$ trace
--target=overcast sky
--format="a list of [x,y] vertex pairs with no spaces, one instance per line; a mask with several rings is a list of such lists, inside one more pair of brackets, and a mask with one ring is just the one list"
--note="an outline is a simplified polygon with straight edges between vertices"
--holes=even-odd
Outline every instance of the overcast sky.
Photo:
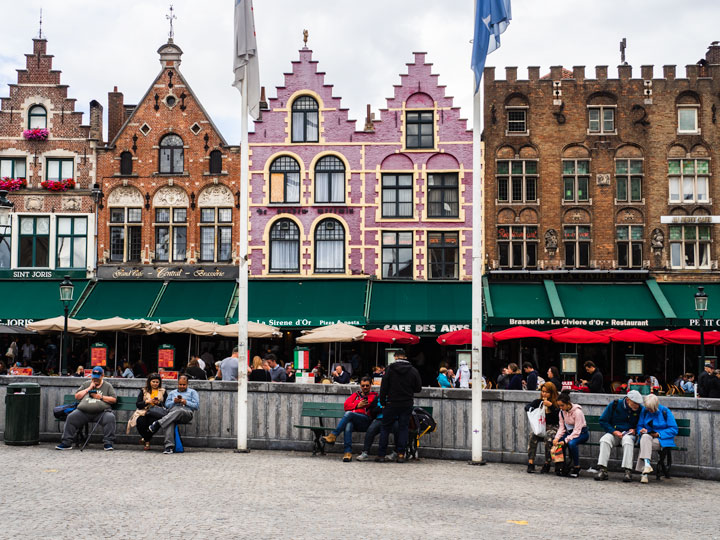
[[[254,0],[261,80],[271,97],[302,46],[302,29],[309,29],[309,46],[329,82],[361,129],[367,102],[376,110],[384,105],[415,51],[424,51],[466,119],[472,118],[472,75],[470,63],[474,0]],[[632,74],[639,77],[639,65],[655,64],[655,77],[662,77],[662,64],[684,66],[702,59],[711,41],[720,39],[720,0],[513,0],[513,20],[502,39],[502,47],[488,58],[487,66],[519,66],[519,77],[526,77],[526,66],[539,65],[544,75],[551,65],[585,65],[590,76],[595,65],[609,65],[611,76],[620,61],[619,40],[627,37],[627,61],[636,68]],[[0,58],[0,95],[8,96],[7,83],[16,82],[16,70],[25,66],[24,54],[32,51],[31,39],[37,36],[39,13],[43,8],[43,34],[48,40],[48,53],[55,55],[54,67],[62,71],[62,83],[70,85],[69,96],[77,99],[77,109],[87,113],[89,100],[96,99],[107,109],[107,94],[116,84],[128,103],[137,103],[160,70],[156,49],[167,40],[169,3],[157,0],[124,0],[120,2],[101,2],[97,0],[0,0],[6,14],[12,12],[12,24],[5,20]],[[240,95],[232,86],[233,0],[175,0],[175,41],[184,51],[181,71],[229,143],[240,142]],[[502,69],[498,69],[497,78],[505,77]]]

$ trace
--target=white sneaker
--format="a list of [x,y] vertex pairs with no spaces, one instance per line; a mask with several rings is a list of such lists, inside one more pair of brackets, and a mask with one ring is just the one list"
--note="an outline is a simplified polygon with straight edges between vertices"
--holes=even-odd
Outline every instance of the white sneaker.
[[593,474],[597,473],[599,471],[592,466],[587,469],[587,471],[588,473]]
[[368,461],[370,460],[370,456],[365,452],[364,451],[359,455],[357,456],[356,460],[359,461]]
[[390,455],[386,456],[386,461],[395,461],[397,458],[397,454],[394,450]]
[[649,482],[647,474],[642,474],[641,476],[640,483],[646,484]]
[[649,474],[653,472],[653,468],[649,465],[645,465],[643,469],[642,474],[645,475]]

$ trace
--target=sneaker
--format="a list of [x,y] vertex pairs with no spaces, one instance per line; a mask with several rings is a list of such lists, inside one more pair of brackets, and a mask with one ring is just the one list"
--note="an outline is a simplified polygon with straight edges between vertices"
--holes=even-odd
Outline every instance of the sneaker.
[[356,460],[361,462],[370,460],[370,456],[365,452],[363,451],[361,454],[356,457]]
[[173,454],[174,452],[175,451],[171,448],[165,448],[163,452],[163,454]]
[[334,444],[336,440],[336,435],[332,433],[331,433],[321,438],[327,444]]
[[386,460],[385,456],[381,456],[379,455],[373,460],[376,462],[385,462]]
[[352,460],[352,453],[348,452],[346,454],[345,452],[342,461],[345,462],[351,462]]
[[528,463],[527,468],[527,473],[534,473],[535,471],[535,465],[530,463]]
[[595,476],[594,479],[599,481],[603,481],[608,480],[609,476],[607,470],[607,468],[600,466],[598,466],[598,471]]
[[542,467],[540,471],[540,474],[548,474],[550,470],[550,463],[545,463]]
[[158,432],[159,431],[161,426],[160,425],[158,421],[154,421],[148,428],[150,432],[154,434]]
[[113,445],[110,443],[106,443],[103,448],[104,448],[105,451],[113,451],[114,449]]
[[65,443],[61,443],[54,447],[58,450],[70,450],[73,448],[72,444],[68,445],[64,444]]
[[649,474],[653,472],[653,468],[649,465],[645,465],[642,471],[642,474],[645,475]]
[[599,471],[593,466],[592,466],[588,468],[587,471],[590,474],[595,474]]
[[580,473],[580,468],[579,466],[577,467],[573,467],[570,472],[569,476],[572,478],[578,478]]
[[630,469],[625,469],[624,477],[623,478],[623,482],[628,483],[628,482],[632,482],[632,473]]
[[405,455],[406,454],[398,454],[396,460],[397,463],[404,463],[406,462]]
[[394,450],[391,454],[386,457],[386,461],[396,461],[398,455]]
[[643,473],[641,476],[640,483],[646,484],[649,483],[648,474]]

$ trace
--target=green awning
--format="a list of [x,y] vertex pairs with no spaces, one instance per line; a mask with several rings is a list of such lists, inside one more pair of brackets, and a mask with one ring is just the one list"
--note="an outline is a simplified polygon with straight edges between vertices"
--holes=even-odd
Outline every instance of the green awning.
[[[116,316],[133,319],[148,318],[159,294],[164,284],[160,281],[98,281],[94,286],[73,317],[80,319],[86,318],[103,319]],[[191,298],[188,302],[194,302]]]
[[[355,325],[364,325],[366,321],[365,311],[368,281],[364,279],[349,279],[273,280],[264,279],[249,281],[249,320],[280,327],[307,327],[322,326],[339,322]],[[232,322],[237,322],[237,309],[232,309]]]
[[494,317],[488,322],[492,325],[496,321],[510,326],[521,325],[525,326],[542,325],[543,323],[532,322],[538,319],[547,319],[554,316],[544,283],[496,283],[490,282],[489,285]]
[[235,281],[174,281],[167,284],[154,310],[150,315],[151,320],[160,320],[162,323],[191,318],[211,322],[225,324],[226,318],[236,285]]
[[677,318],[673,322],[674,326],[695,328],[699,325],[698,314],[695,310],[694,296],[698,291],[698,286],[703,286],[708,298],[707,310],[704,315],[705,325],[714,330],[720,325],[720,284],[714,283],[658,283],[661,291],[672,307]]
[[643,283],[603,283],[583,284],[555,283],[567,319],[579,319],[587,324],[577,324],[570,322],[562,326],[602,326],[615,327],[620,329],[634,327],[642,328],[663,327],[666,323],[664,316],[647,285]]
[[407,282],[373,281],[371,285],[371,294],[368,327],[387,327],[418,334],[438,334],[470,326],[471,318],[471,306],[472,284],[468,282]]
[[[59,298],[59,287],[61,280],[9,280],[0,282],[0,324],[7,324],[24,326],[29,322],[60,316],[64,314],[64,307]],[[88,284],[88,280],[74,280],[72,282],[74,286],[73,301],[69,306],[71,310],[82,295]]]

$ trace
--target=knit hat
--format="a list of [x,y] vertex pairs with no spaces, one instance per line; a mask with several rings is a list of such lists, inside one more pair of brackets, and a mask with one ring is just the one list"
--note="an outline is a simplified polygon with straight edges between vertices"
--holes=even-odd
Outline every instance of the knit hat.
[[626,397],[637,404],[642,406],[644,403],[642,395],[636,390],[632,390],[628,392]]

